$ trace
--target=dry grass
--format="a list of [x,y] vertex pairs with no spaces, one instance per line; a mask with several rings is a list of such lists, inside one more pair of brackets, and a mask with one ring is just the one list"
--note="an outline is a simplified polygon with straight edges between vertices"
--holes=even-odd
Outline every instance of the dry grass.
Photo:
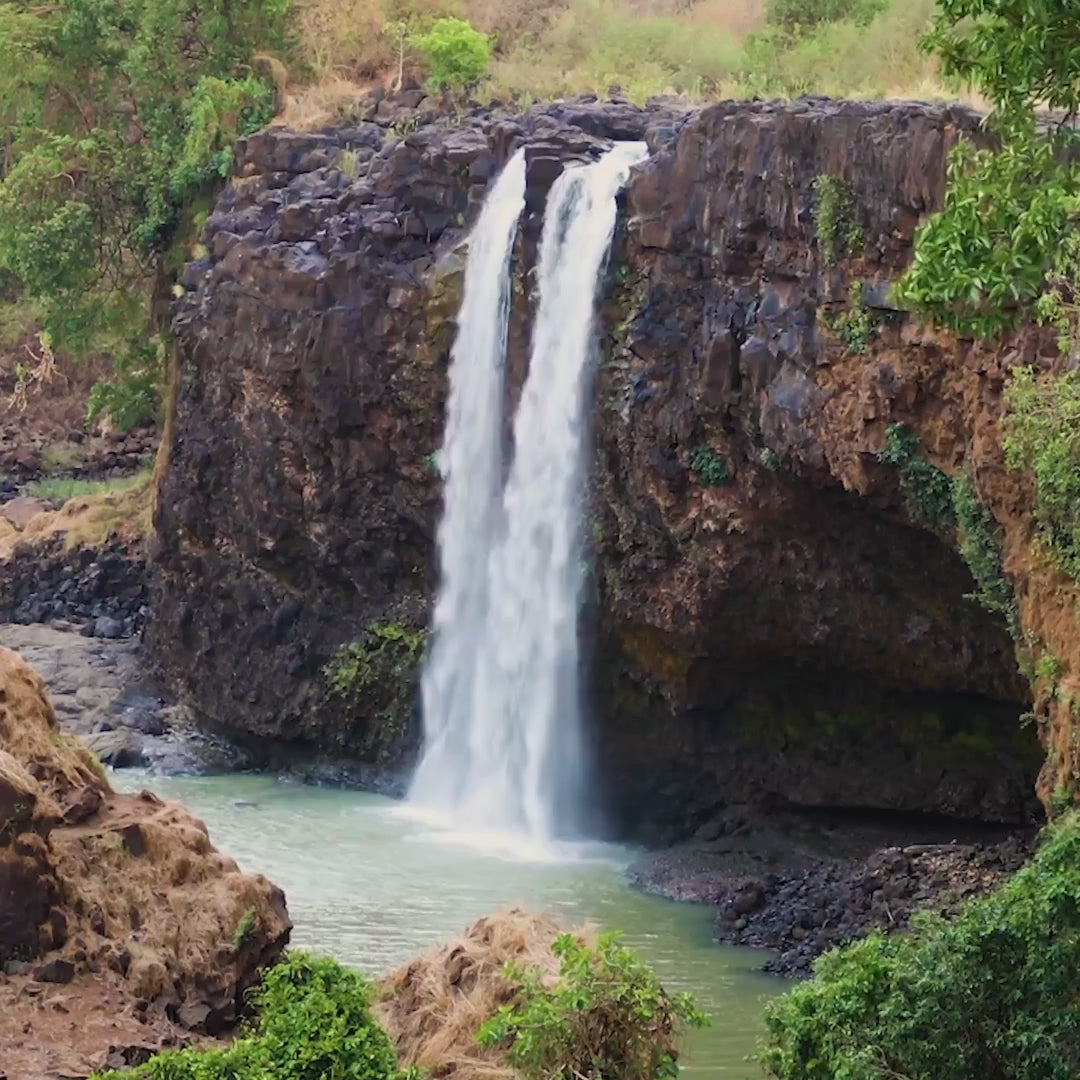
[[853,97],[957,98],[980,103],[941,81],[935,61],[918,52],[916,45],[933,9],[934,0],[894,0],[867,26],[833,23],[798,41],[764,38],[765,0],[344,0],[298,0],[297,11],[309,78],[286,89],[281,119],[292,126],[314,129],[345,114],[373,83],[391,83],[396,63],[392,39],[383,31],[390,21],[406,17],[419,24],[436,14],[457,14],[493,36],[495,48],[492,76],[483,91],[493,97],[527,102],[590,92],[602,95],[616,89],[638,102],[657,94],[678,94],[695,101],[720,97],[791,96],[811,92]]
[[48,445],[41,451],[41,469],[47,473],[60,472],[81,463],[86,457],[86,449],[84,445],[65,440],[59,440]]
[[375,1013],[395,1042],[402,1064],[424,1067],[436,1080],[516,1080],[518,1074],[501,1060],[504,1055],[498,1049],[482,1050],[475,1039],[480,1026],[515,995],[503,972],[507,961],[516,961],[547,970],[555,979],[560,965],[551,948],[563,929],[553,920],[515,908],[480,920],[458,938],[429,951],[379,981],[381,999]]
[[17,545],[42,543],[63,535],[66,548],[98,547],[115,538],[137,540],[150,536],[153,495],[152,473],[148,470],[124,481],[122,486],[113,485],[106,491],[71,498],[58,510],[41,512],[33,516],[22,531],[0,529],[0,561],[9,557]]
[[4,756],[5,772],[12,776],[17,772],[30,777],[39,810],[48,816],[59,817],[59,807],[75,791],[90,786],[105,794],[110,788],[95,767],[92,757],[82,744],[62,733],[52,706],[46,695],[43,680],[11,650],[0,647],[0,751]]
[[316,130],[343,118],[347,118],[371,88],[378,84],[378,80],[357,81],[330,71],[323,75],[317,82],[307,86],[289,88],[285,93],[283,106],[275,122],[297,130],[308,131]]

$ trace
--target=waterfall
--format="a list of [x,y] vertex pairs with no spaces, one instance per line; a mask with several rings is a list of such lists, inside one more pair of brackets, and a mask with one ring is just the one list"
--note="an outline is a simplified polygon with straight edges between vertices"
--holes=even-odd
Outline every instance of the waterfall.
[[[551,188],[546,207],[537,273],[539,300],[528,371],[514,425],[514,457],[497,514],[488,473],[461,479],[461,488],[450,490],[456,440],[493,438],[483,463],[497,461],[498,423],[482,432],[451,429],[452,399],[444,451],[450,461],[444,521],[440,534],[444,577],[436,615],[436,638],[423,679],[426,749],[412,789],[415,801],[442,808],[469,825],[526,833],[536,839],[550,838],[573,816],[583,790],[578,662],[578,615],[583,572],[581,517],[596,291],[614,232],[617,196],[634,164],[646,156],[645,144],[619,144],[594,164],[568,167]],[[481,562],[485,572],[466,584],[451,582],[450,519],[467,531],[452,541],[468,549],[470,575]],[[490,356],[463,348],[460,335],[453,357],[454,367],[494,367]],[[493,306],[485,316],[496,325],[483,338],[505,343],[506,309]],[[468,509],[451,506],[454,499],[468,500]],[[459,381],[489,381],[473,373]],[[465,494],[465,485],[484,487]]]
[[413,796],[420,802],[444,806],[455,802],[459,778],[452,763],[462,759],[462,736],[470,727],[473,704],[474,657],[483,649],[487,609],[487,561],[498,517],[503,468],[502,454],[505,353],[510,301],[510,266],[518,219],[524,206],[526,178],[524,150],[517,151],[491,188],[469,238],[463,297],[451,359],[445,431],[437,462],[444,482],[444,509],[437,536],[441,575],[432,628],[432,642],[421,679],[426,751],[413,783]]

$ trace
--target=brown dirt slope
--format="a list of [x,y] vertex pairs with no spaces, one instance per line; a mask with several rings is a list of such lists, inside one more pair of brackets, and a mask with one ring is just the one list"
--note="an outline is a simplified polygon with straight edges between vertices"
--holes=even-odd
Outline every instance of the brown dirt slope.
[[[114,794],[97,762],[77,740],[61,732],[41,679],[12,651],[0,648],[0,962],[8,974],[0,977],[0,1043],[7,1080],[30,1080],[58,1075],[80,1075],[100,1066],[133,1023],[145,1024],[155,1046],[169,1039],[166,1021],[214,1035],[236,1022],[242,991],[253,982],[258,968],[278,956],[291,930],[282,892],[263,877],[241,874],[233,861],[212,848],[204,825],[179,806],[164,803],[148,792],[133,797]],[[72,1017],[83,1017],[67,1039],[57,1033]],[[43,984],[63,984],[63,994],[43,994]]]

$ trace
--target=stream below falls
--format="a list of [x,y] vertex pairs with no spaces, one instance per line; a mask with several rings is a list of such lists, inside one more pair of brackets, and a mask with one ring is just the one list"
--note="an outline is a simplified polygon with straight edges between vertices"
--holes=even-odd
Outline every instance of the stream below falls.
[[243,870],[264,873],[285,890],[294,924],[293,945],[326,953],[373,976],[390,969],[424,949],[462,931],[479,917],[514,904],[550,913],[571,927],[587,920],[624,931],[626,940],[659,974],[669,988],[691,991],[713,1020],[711,1028],[691,1034],[683,1074],[744,1080],[761,1075],[746,1059],[756,1047],[763,1001],[789,984],[756,971],[762,954],[711,943],[710,909],[659,900],[631,890],[622,875],[633,853],[610,845],[576,845],[516,858],[481,835],[454,833],[410,814],[408,808],[383,797],[355,791],[312,787],[257,775],[165,777],[125,771],[116,775],[116,784],[132,791],[148,785],[163,797],[182,801],[207,824],[214,844],[235,859]]

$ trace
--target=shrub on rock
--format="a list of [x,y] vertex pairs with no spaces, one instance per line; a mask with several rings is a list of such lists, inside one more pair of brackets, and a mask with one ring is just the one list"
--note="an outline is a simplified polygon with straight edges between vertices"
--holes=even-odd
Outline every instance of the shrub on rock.
[[502,1007],[480,1031],[480,1044],[489,1046],[506,1045],[508,1060],[529,1080],[662,1080],[678,1078],[678,1039],[686,1027],[705,1027],[707,1020],[687,993],[668,994],[653,971],[619,943],[618,933],[606,933],[592,945],[573,934],[561,934],[551,949],[559,961],[559,978],[550,981],[543,968],[511,965],[506,974],[518,988],[515,1001]]
[[267,971],[254,998],[257,1014],[251,1032],[224,1050],[191,1048],[159,1054],[133,1071],[101,1073],[98,1080],[324,1080],[343,1076],[355,1080],[406,1080],[410,1073],[399,1071],[396,1054],[388,1036],[370,1014],[375,991],[361,976],[332,960],[292,951],[283,961]]
[[891,936],[877,934],[821,957],[813,980],[790,991],[766,1010],[767,1036],[760,1058],[770,1076],[783,1080],[970,1080],[1073,1080],[1080,1075],[1080,1001],[1075,975],[1080,965],[1080,817],[1075,815],[1047,831],[1036,858],[994,894],[971,902],[955,920],[927,914],[913,920],[913,933]]

